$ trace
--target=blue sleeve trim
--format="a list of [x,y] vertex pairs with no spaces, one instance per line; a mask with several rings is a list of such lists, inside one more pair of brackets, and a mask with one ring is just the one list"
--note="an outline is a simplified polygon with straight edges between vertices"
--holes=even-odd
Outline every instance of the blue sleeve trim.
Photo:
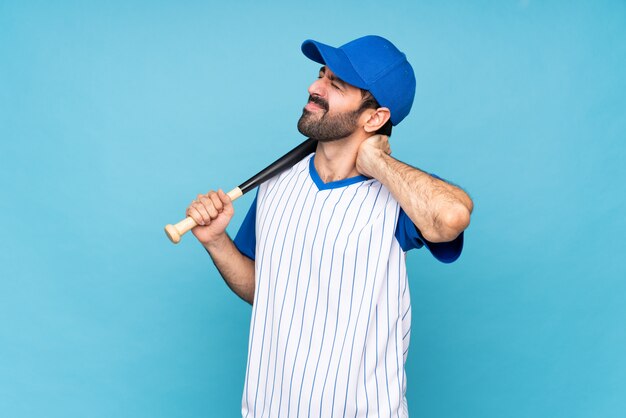
[[255,261],[256,237],[256,213],[258,192],[257,188],[257,193],[246,216],[243,221],[233,242],[240,252],[249,258]]
[[402,249],[406,252],[412,249],[418,249],[424,246],[424,241],[411,220],[402,208],[400,208],[400,212],[396,229],[395,236],[399,243]]
[[457,260],[460,256],[463,248],[464,236],[463,232],[456,238],[453,241],[440,243],[432,243],[423,238],[422,234],[413,223],[401,207],[395,235],[402,249],[406,252],[415,248],[419,249],[425,245],[437,260],[444,263],[451,263]]
[[438,260],[443,263],[449,264],[457,260],[460,256],[462,252],[464,239],[464,231],[459,236],[452,241],[448,242],[436,243],[432,243],[424,240],[426,246],[430,251],[433,256]]

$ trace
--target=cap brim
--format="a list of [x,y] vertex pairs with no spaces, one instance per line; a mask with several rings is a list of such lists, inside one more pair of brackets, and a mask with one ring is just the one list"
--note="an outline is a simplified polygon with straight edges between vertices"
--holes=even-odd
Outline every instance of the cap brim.
[[345,54],[342,50],[330,46],[313,40],[307,40],[302,43],[301,49],[304,55],[313,61],[326,65],[338,77],[347,83],[359,88],[368,90],[368,86],[358,74]]

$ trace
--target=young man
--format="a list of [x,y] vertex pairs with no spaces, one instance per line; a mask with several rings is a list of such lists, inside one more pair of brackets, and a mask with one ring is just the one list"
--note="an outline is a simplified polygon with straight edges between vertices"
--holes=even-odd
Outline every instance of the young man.
[[392,158],[387,135],[411,110],[415,89],[415,75],[404,54],[383,37],[367,36],[336,48],[310,40],[303,42],[302,51],[309,58],[323,65],[315,82],[309,88],[309,100],[297,125],[303,135],[319,140],[316,152],[261,186],[234,242],[224,232],[233,214],[232,204],[222,190],[198,196],[186,212],[199,224],[192,233],[204,245],[231,290],[253,305],[242,411],[243,417],[272,416],[382,416],[407,417],[406,390],[404,365],[409,344],[411,317],[405,258],[406,251],[425,245],[438,260],[450,263],[460,256],[464,231],[470,220],[472,201],[462,189]]

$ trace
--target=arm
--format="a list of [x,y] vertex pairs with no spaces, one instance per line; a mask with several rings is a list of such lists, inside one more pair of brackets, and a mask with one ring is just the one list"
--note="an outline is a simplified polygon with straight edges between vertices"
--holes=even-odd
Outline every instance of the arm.
[[389,144],[386,136],[374,135],[363,142],[360,147],[356,163],[358,171],[367,176],[375,178],[387,187],[426,240],[435,243],[452,241],[469,225],[471,213],[473,209],[473,203],[469,196],[461,189],[391,157]]
[[196,237],[208,252],[223,278],[231,290],[241,298],[251,304],[253,304],[255,284],[255,268],[254,261],[244,255],[239,251],[225,231],[226,227],[232,218],[234,211],[231,199],[220,189],[217,193],[212,191],[205,195],[198,195],[197,199],[188,208],[186,214],[194,219],[198,225],[192,231]]
[[254,261],[242,254],[237,248],[226,233],[220,239],[208,244],[203,244],[209,253],[215,265],[231,290],[241,298],[252,305],[254,297],[255,283],[254,277],[255,273],[255,266]]

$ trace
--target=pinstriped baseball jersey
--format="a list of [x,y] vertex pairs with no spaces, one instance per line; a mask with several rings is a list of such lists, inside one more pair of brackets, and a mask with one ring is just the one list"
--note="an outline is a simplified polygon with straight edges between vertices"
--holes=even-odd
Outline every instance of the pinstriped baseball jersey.
[[[398,222],[403,212],[389,191],[379,181],[361,176],[326,184],[321,181],[309,156],[291,168],[260,186],[256,199],[254,252],[256,284],[251,320],[247,369],[242,400],[242,416],[247,417],[367,417],[408,417],[406,403],[405,363],[410,337],[411,312],[404,251],[397,237]],[[243,247],[239,234],[234,243]]]

